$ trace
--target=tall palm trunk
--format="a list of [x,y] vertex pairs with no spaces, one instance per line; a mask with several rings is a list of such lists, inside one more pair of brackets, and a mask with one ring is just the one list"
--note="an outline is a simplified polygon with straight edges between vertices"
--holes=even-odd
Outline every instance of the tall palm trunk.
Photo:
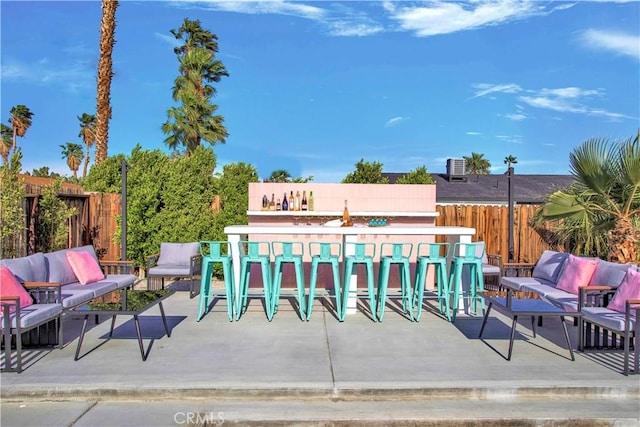
[[115,42],[115,30],[116,24],[115,15],[118,1],[112,0],[102,0],[102,16],[100,34],[100,54],[98,67],[97,86],[97,102],[96,141],[96,165],[107,158],[109,121],[111,117],[112,113],[110,102],[110,91],[113,74],[113,66],[112,55]]
[[638,258],[638,243],[640,240],[640,230],[636,229],[629,218],[619,218],[616,223],[614,228],[608,232],[609,254],[609,260],[614,262],[623,263],[635,262]]

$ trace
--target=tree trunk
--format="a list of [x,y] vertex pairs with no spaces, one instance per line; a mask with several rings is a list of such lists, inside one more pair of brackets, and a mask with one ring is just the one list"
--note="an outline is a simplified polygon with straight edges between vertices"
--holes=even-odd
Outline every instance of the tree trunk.
[[112,54],[115,43],[115,30],[116,24],[115,15],[118,1],[112,0],[102,0],[102,17],[100,35],[100,54],[98,67],[97,86],[97,103],[96,134],[96,164],[106,159],[108,150],[108,137],[109,123],[112,113],[110,102],[110,91],[113,72]]
[[640,230],[635,229],[629,218],[621,218],[616,221],[615,228],[608,233],[609,249],[609,261],[620,263],[634,263],[638,262],[638,244],[640,241]]

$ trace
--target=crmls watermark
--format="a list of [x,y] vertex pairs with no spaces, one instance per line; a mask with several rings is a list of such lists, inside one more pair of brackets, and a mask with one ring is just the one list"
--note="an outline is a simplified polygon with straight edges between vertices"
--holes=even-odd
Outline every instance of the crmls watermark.
[[224,422],[224,412],[211,412],[176,412],[174,415],[174,422],[179,425],[198,426],[207,426],[222,425]]

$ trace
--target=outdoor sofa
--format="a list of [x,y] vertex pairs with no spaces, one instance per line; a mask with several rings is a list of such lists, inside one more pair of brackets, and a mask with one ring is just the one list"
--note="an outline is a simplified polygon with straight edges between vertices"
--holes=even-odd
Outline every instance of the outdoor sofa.
[[611,262],[596,258],[580,257],[561,252],[546,250],[531,268],[530,275],[516,277],[502,276],[501,285],[520,291],[534,294],[541,298],[570,312],[581,313],[576,317],[579,328],[578,349],[582,352],[585,348],[598,347],[617,347],[619,340],[624,350],[624,373],[629,374],[628,364],[632,341],[635,349],[635,373],[638,373],[640,337],[637,319],[640,313],[640,266],[633,264],[623,264]]
[[[7,279],[2,281],[2,333],[5,350],[5,370],[13,370],[21,371],[21,351],[23,340],[32,341],[25,333],[34,330],[38,331],[38,344],[44,344],[39,335],[42,327],[55,331],[55,344],[62,347],[62,327],[61,316],[96,298],[104,296],[116,290],[133,287],[137,277],[133,272],[133,263],[128,261],[100,262],[92,245],[88,245],[49,253],[37,253],[24,257],[0,260],[3,277]],[[29,293],[22,295],[22,302],[18,295],[10,295],[8,286],[12,277]],[[12,341],[11,335],[15,338],[16,344],[17,368],[12,369],[11,353]],[[32,299],[26,307],[23,300],[30,296]],[[20,293],[20,289],[16,289],[15,294]]]

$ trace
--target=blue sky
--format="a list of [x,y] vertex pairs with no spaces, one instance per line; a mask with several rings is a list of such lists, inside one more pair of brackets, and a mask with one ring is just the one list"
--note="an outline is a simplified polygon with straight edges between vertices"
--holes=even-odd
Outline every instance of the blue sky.
[[[255,165],[262,178],[277,169],[286,169],[293,176],[314,176],[314,182],[339,182],[360,159],[382,162],[384,172],[406,172],[424,165],[429,172],[445,172],[447,158],[459,158],[479,151],[493,164],[493,173],[503,173],[506,155],[517,156],[516,174],[568,174],[570,151],[590,137],[625,138],[634,135],[640,125],[640,3],[619,1],[480,1],[122,1],[118,9],[112,90],[113,117],[110,124],[109,154],[130,153],[137,142],[144,148],[167,150],[161,128],[173,103],[170,92],[178,70],[171,30],[179,28],[184,18],[196,20],[219,37],[219,57],[231,75],[217,84],[216,102],[229,134],[226,144],[213,147],[220,165],[241,161]],[[70,176],[59,146],[67,141],[80,143],[78,115],[95,112],[95,87],[101,7],[98,1],[4,1],[0,1],[1,25],[1,121],[7,124],[11,107],[23,103],[34,113],[33,125],[17,143],[23,148],[23,170],[44,166]]]

